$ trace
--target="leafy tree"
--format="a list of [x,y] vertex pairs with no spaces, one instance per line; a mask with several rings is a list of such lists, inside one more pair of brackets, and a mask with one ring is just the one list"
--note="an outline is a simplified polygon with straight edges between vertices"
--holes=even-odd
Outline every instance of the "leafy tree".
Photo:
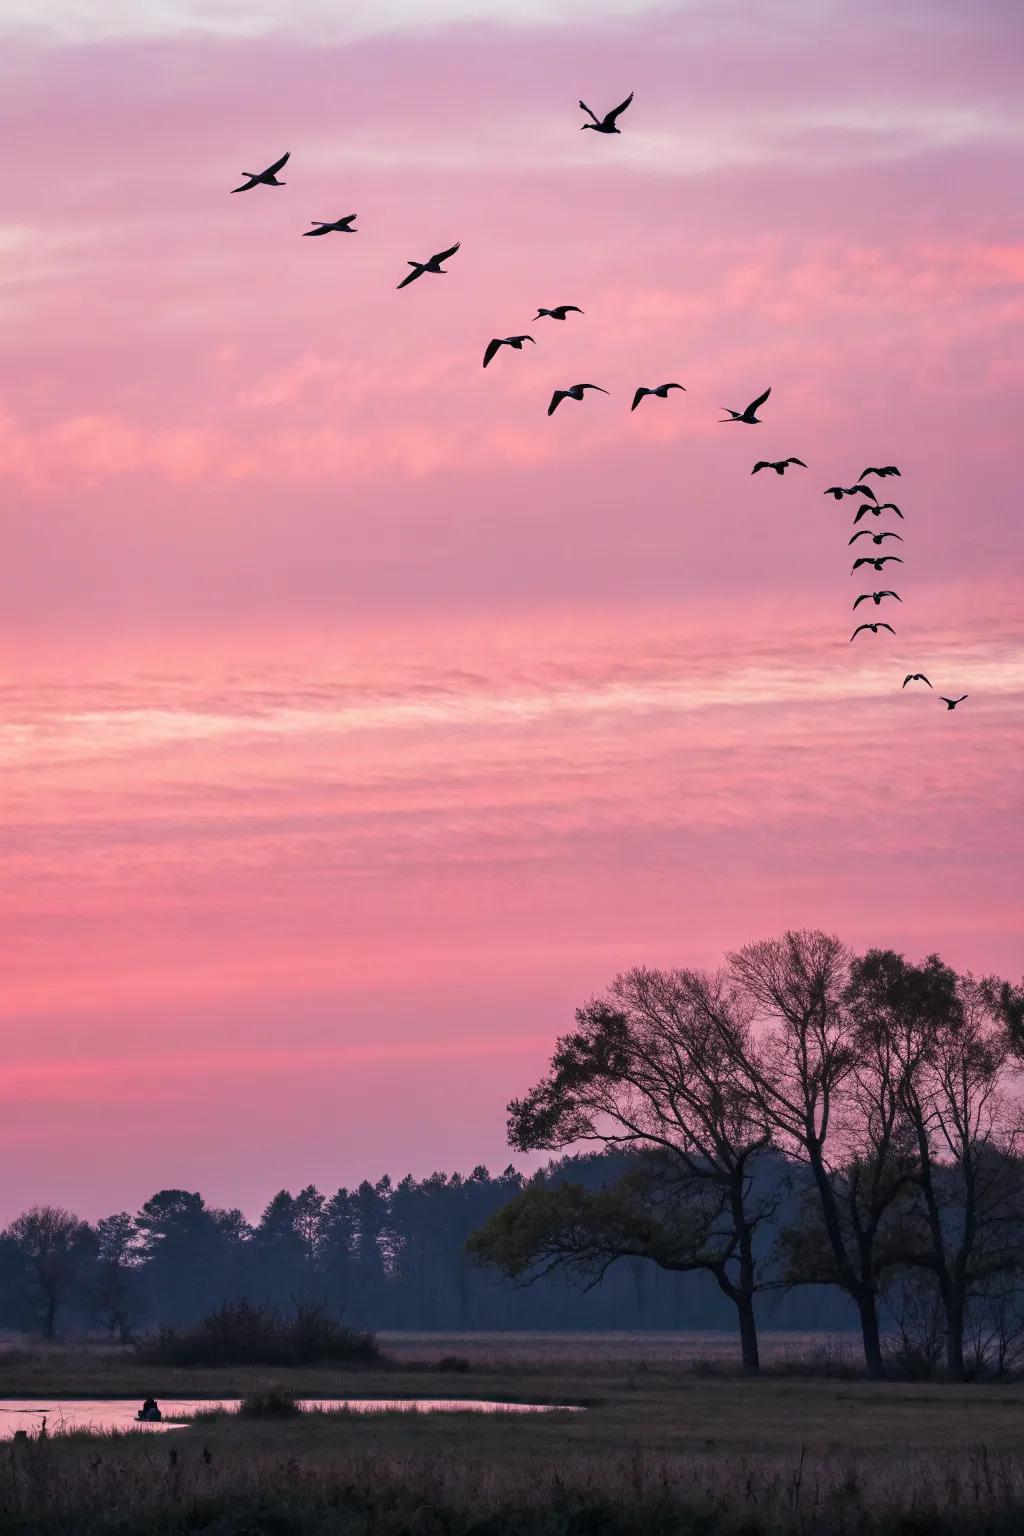
[[577,1187],[553,1192],[532,1186],[474,1240],[473,1250],[513,1274],[570,1269],[593,1280],[618,1258],[649,1259],[665,1270],[709,1273],[736,1308],[745,1369],[757,1370],[755,1232],[774,1212],[779,1192],[755,1193],[753,1171],[771,1143],[767,1119],[757,1114],[738,1086],[735,1062],[750,1053],[746,1022],[719,979],[638,968],[617,978],[606,997],[577,1011],[577,1030],[559,1040],[548,1075],[523,1099],[510,1103],[509,1140],[520,1149],[559,1148],[587,1140],[648,1154],[615,1188],[590,1195]]
[[127,1211],[99,1219],[95,1231],[96,1252],[89,1289],[93,1309],[100,1324],[123,1343],[130,1342],[145,1313],[146,1303],[139,1248],[139,1234],[134,1219]]

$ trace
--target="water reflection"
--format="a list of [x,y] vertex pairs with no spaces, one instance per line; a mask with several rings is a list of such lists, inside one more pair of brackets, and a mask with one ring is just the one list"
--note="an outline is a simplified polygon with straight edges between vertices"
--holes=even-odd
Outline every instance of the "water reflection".
[[[158,1432],[186,1427],[166,1420],[190,1416],[209,1409],[237,1410],[239,1399],[161,1399],[160,1407],[164,1417],[161,1422],[140,1423],[136,1417],[139,1407],[139,1399],[99,1399],[0,1400],[0,1438],[10,1438],[17,1430],[26,1430],[33,1437],[39,1433],[45,1418],[48,1433],[58,1433],[73,1430]],[[303,1410],[346,1410],[357,1413],[390,1412],[459,1412],[520,1414],[580,1411],[574,1408],[470,1399],[373,1399],[326,1398],[301,1400]]]

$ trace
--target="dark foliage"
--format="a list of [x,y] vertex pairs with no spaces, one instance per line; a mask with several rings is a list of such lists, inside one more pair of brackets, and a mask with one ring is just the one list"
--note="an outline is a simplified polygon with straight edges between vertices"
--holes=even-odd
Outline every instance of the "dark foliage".
[[243,1300],[226,1303],[187,1327],[164,1326],[137,1346],[140,1359],[155,1365],[220,1367],[246,1365],[303,1365],[312,1363],[379,1364],[383,1358],[371,1333],[346,1327],[318,1304],[297,1303],[290,1316]]

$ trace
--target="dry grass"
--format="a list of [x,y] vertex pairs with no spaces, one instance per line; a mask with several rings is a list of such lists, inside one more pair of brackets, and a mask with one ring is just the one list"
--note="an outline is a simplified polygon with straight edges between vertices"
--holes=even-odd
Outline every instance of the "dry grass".
[[751,1536],[900,1536],[963,1532],[998,1536],[1024,1528],[1024,1387],[874,1383],[779,1374],[751,1382],[731,1373],[695,1374],[676,1356],[629,1359],[616,1337],[602,1358],[597,1335],[585,1339],[587,1358],[572,1360],[557,1347],[543,1362],[535,1338],[444,1336],[406,1340],[406,1358],[386,1373],[314,1368],[296,1371],[144,1372],[131,1359],[85,1350],[0,1367],[0,1392],[26,1394],[26,1375],[71,1395],[241,1396],[274,1387],[309,1396],[453,1396],[453,1377],[421,1363],[454,1352],[473,1362],[457,1383],[457,1396],[591,1404],[586,1414],[503,1417],[396,1414],[247,1421],[225,1416],[170,1435],[52,1439],[48,1444],[0,1445],[0,1530],[7,1536],[127,1536],[133,1532],[327,1536],[436,1536],[625,1536],[741,1532]]

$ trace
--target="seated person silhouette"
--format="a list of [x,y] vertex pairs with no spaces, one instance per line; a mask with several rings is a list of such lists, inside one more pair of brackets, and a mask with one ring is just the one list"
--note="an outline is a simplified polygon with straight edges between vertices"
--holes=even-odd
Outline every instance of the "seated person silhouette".
[[152,1422],[161,1421],[162,1415],[156,1400],[150,1396],[144,1402],[142,1407],[137,1414],[137,1420],[144,1422]]

